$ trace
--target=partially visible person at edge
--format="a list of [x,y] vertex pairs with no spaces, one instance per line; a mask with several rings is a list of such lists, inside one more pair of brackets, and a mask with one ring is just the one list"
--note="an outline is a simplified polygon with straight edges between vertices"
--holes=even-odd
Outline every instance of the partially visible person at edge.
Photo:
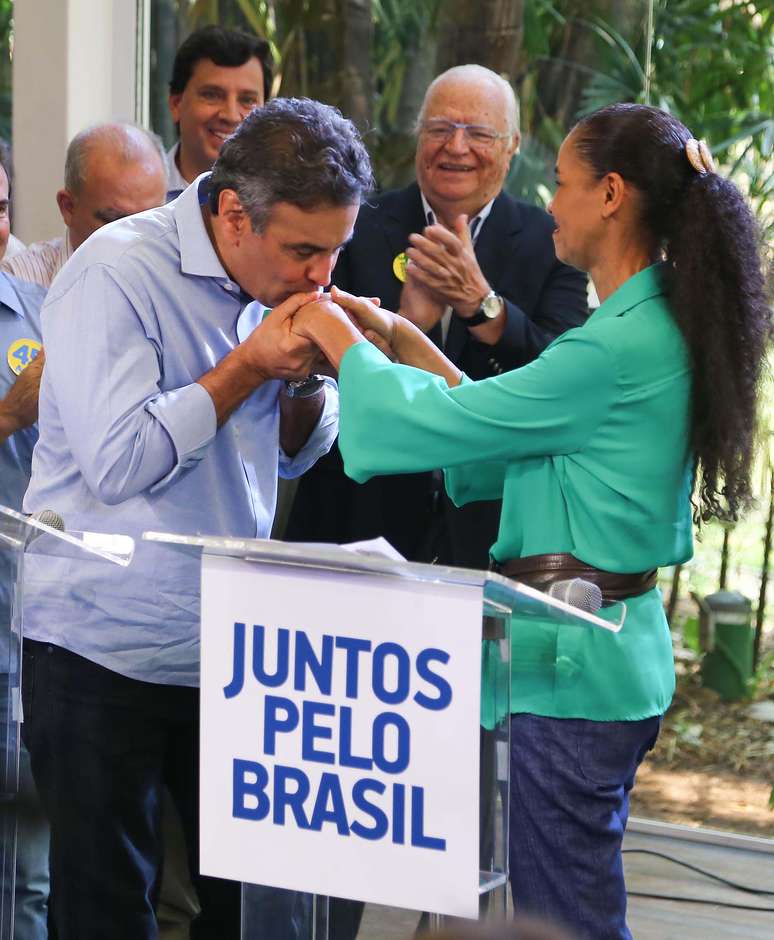
[[[375,474],[445,468],[445,485],[456,504],[503,496],[502,524],[491,554],[497,571],[541,586],[575,572],[602,585],[607,597],[624,598],[629,612],[620,633],[547,622],[521,624],[513,631],[510,829],[510,876],[515,905],[522,912],[552,918],[590,940],[629,940],[621,848],[636,769],[654,743],[674,689],[673,653],[654,570],[688,560],[692,553],[692,493],[695,519],[734,518],[748,505],[758,387],[771,323],[754,220],[737,188],[715,171],[709,152],[678,120],[657,108],[619,103],[580,120],[559,149],[553,203],[557,257],[589,272],[602,303],[584,326],[561,335],[535,362],[503,375],[473,383],[406,319],[339,292],[333,295],[381,345],[386,343],[402,364],[395,364],[363,337],[341,310],[318,304],[299,310],[293,329],[315,342],[340,371],[341,416],[340,444],[347,472],[360,482]],[[492,724],[494,716],[486,663],[481,723]]]
[[169,184],[167,199],[175,198],[199,175],[210,170],[225,140],[254,107],[263,105],[270,95],[272,80],[270,46],[262,37],[216,25],[208,25],[193,32],[181,45],[176,53],[169,85],[169,110],[179,134],[179,139],[168,152]]
[[[584,322],[588,316],[586,276],[557,259],[551,237],[552,221],[543,209],[512,197],[503,186],[520,144],[519,103],[509,82],[485,67],[470,64],[453,67],[436,77],[428,87],[416,121],[415,182],[400,190],[379,194],[362,207],[352,241],[345,247],[334,271],[334,284],[352,294],[380,297],[382,305],[409,317],[470,379],[484,379],[521,366],[537,357],[557,335]],[[457,509],[445,495],[440,472],[374,477],[361,487],[346,477],[337,445],[300,480],[284,537],[292,541],[347,542],[383,536],[409,560],[485,569],[501,513],[500,500],[480,501]]]
[[[30,479],[32,454],[38,435],[36,424],[38,389],[43,362],[40,340],[40,309],[45,298],[45,289],[19,280],[0,271],[0,466],[0,504],[15,511],[21,511],[23,496]],[[34,783],[28,750],[20,742],[18,758],[18,777],[14,803],[17,826],[9,831],[5,814],[0,846],[8,863],[11,832],[16,841],[14,893],[14,939],[19,940],[46,940],[49,870],[49,837],[47,824]],[[16,572],[11,553],[6,546],[0,552],[0,751],[4,756],[15,743],[8,733],[15,727],[9,712],[19,667],[17,644],[11,640],[11,618]],[[0,158],[0,258],[4,253],[9,234],[10,176],[2,154]],[[5,902],[7,881],[0,894]]]
[[64,170],[64,185],[55,195],[64,226],[63,234],[47,241],[35,242],[22,251],[3,259],[0,268],[18,278],[49,288],[57,274],[79,246],[98,229],[111,222],[161,205],[164,201],[168,183],[167,171],[161,141],[155,134],[130,123],[107,122],[89,126],[75,135],[67,146]]

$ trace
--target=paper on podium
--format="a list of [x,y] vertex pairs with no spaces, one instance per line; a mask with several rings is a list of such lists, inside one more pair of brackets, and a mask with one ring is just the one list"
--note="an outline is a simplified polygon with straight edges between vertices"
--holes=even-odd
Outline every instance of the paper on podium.
[[373,539],[340,544],[339,547],[348,551],[360,554],[386,558],[395,561],[405,562],[407,559],[403,556],[383,537]]

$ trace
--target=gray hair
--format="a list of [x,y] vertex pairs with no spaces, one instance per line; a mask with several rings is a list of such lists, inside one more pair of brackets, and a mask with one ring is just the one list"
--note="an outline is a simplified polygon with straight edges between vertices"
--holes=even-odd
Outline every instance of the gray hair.
[[148,157],[149,153],[155,153],[160,159],[166,180],[168,180],[168,168],[163,143],[158,135],[132,123],[123,123],[112,122],[91,125],[74,136],[68,145],[65,162],[64,187],[72,193],[78,193],[86,180],[88,159],[92,150],[103,147],[114,155],[117,161],[125,163],[140,162]]
[[447,79],[454,79],[486,81],[498,88],[504,95],[506,107],[506,120],[509,134],[513,135],[520,132],[520,111],[518,98],[510,82],[495,72],[485,67],[475,64],[465,64],[450,68],[436,77],[427,88],[417,119],[414,132],[419,132],[424,121],[428,102],[435,88]]
[[210,210],[217,215],[220,192],[227,189],[235,191],[250,220],[253,230],[259,234],[264,228],[276,203],[285,202],[307,211],[321,206],[341,206],[359,203],[373,184],[370,160],[356,127],[335,108],[310,99],[278,99],[251,111],[233,135],[226,140],[213,167],[210,182]]

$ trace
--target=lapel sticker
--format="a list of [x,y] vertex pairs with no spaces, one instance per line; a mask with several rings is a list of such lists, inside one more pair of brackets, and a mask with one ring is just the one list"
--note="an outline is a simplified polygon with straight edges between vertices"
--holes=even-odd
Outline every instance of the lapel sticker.
[[15,375],[19,375],[37,356],[41,349],[41,343],[31,339],[23,338],[15,341],[8,347],[7,354],[7,361],[12,371]]
[[401,252],[394,258],[392,266],[393,272],[395,276],[401,283],[405,283],[406,279],[406,267],[409,260],[405,252]]

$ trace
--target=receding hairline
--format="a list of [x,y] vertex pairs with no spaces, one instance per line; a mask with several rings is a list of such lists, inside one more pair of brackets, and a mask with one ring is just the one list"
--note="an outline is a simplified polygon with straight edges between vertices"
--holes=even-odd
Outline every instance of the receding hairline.
[[500,75],[486,67],[475,64],[463,64],[449,69],[435,77],[426,90],[417,119],[417,127],[423,122],[429,101],[434,92],[444,83],[452,81],[477,83],[481,84],[486,83],[497,90],[503,97],[505,108],[505,118],[510,134],[519,133],[519,103],[514,90],[510,83]]
[[124,165],[133,163],[142,164],[157,158],[166,179],[167,173],[167,166],[162,142],[158,136],[142,127],[128,122],[108,122],[88,126],[73,137],[67,149],[65,164],[65,187],[72,192],[77,192],[84,185],[88,163],[94,156],[108,154],[110,158]]

